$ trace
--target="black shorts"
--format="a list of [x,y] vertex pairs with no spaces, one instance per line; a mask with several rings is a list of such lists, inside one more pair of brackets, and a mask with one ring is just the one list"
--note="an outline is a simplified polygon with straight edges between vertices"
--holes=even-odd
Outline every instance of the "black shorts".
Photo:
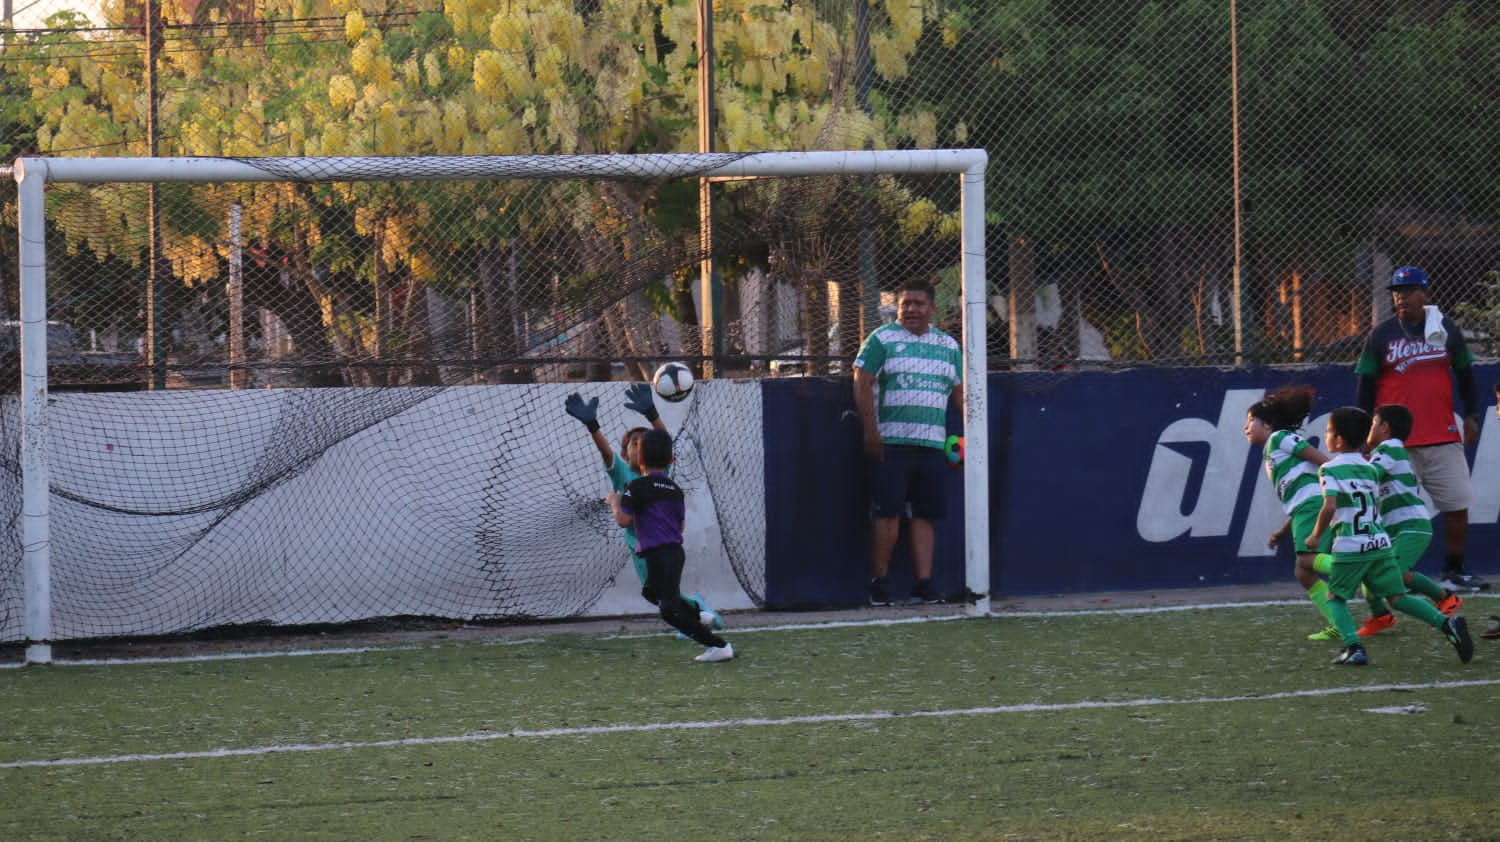
[[890,518],[909,517],[935,521],[946,514],[945,488],[948,465],[945,454],[940,448],[903,445],[887,445],[884,449],[884,461],[867,461],[867,476],[870,493],[871,517],[876,518]]
[[660,604],[661,600],[678,596],[685,564],[685,555],[683,545],[679,543],[655,546],[642,554],[646,564],[646,576],[641,595],[653,604]]

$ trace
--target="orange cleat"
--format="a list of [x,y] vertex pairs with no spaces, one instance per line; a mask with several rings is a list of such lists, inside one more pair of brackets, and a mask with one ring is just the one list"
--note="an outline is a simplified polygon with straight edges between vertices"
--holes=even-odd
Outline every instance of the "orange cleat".
[[1360,638],[1370,637],[1395,625],[1398,619],[1392,612],[1369,616],[1357,632]]
[[1454,593],[1448,593],[1443,599],[1434,604],[1439,612],[1448,617],[1454,616],[1463,605],[1463,600]]

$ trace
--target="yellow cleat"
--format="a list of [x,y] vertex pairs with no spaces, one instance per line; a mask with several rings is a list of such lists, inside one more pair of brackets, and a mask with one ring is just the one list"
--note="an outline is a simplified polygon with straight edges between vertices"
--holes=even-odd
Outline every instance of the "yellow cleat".
[[1336,626],[1330,624],[1322,630],[1308,635],[1306,639],[1314,641],[1341,641],[1341,635]]

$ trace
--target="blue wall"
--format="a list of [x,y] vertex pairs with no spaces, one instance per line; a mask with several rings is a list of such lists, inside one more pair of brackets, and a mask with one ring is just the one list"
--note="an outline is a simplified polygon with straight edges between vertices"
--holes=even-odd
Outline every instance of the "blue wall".
[[[1307,382],[1319,389],[1312,420],[1303,432],[1319,438],[1327,411],[1355,401],[1355,379],[1347,364],[1283,369],[1146,369],[1113,373],[995,373],[989,379],[991,593],[1015,595],[1256,583],[1290,579],[1292,548],[1266,549],[1266,537],[1284,518],[1260,466],[1260,452],[1242,437],[1245,408],[1270,388]],[[770,379],[763,384],[767,503],[767,603],[775,608],[858,604],[866,598],[869,536],[859,429],[848,377]],[[1495,420],[1491,385],[1500,375],[1500,365],[1476,368],[1482,402],[1488,408],[1478,446],[1467,453],[1477,468],[1467,552],[1469,570],[1495,578],[1500,566],[1500,423]],[[949,517],[939,523],[935,578],[940,589],[956,592],[963,586],[962,474],[952,472]],[[899,597],[910,583],[910,558],[901,550],[892,565],[893,589]],[[1441,566],[1441,529],[1419,568],[1433,573]]]

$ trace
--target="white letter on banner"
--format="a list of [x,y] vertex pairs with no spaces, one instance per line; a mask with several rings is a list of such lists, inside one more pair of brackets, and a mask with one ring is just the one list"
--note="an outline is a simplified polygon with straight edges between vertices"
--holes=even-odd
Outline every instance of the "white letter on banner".
[[1496,420],[1493,407],[1483,415],[1482,426],[1472,469],[1471,480],[1473,499],[1469,513],[1469,522],[1493,524],[1500,520],[1500,421]]
[[[1226,391],[1217,426],[1198,418],[1181,419],[1170,424],[1161,434],[1156,445],[1138,510],[1137,529],[1144,541],[1159,542],[1171,540],[1187,532],[1196,537],[1228,535],[1244,474],[1246,447],[1243,437],[1244,418],[1249,407],[1265,393],[1260,389],[1238,389]],[[1201,442],[1209,444],[1209,456],[1202,482],[1191,512],[1183,514],[1193,460],[1166,445],[1187,442]]]

